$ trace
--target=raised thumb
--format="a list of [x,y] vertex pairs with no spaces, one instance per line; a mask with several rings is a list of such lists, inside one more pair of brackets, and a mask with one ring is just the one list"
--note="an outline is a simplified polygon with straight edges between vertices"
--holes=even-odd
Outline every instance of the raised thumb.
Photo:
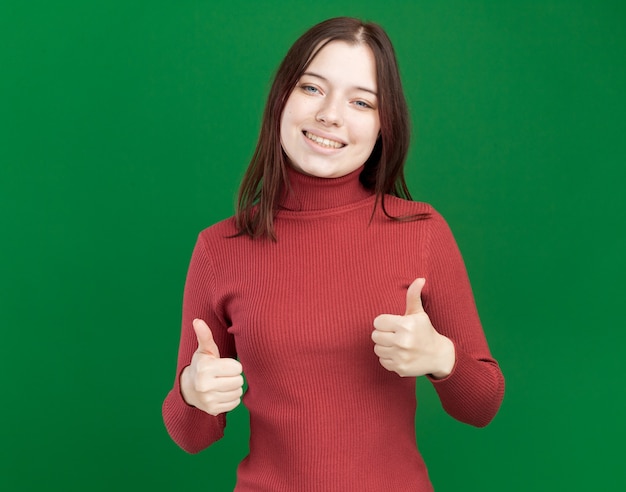
[[407,291],[406,300],[406,310],[405,315],[409,315],[416,314],[420,313],[424,311],[421,298],[421,293],[422,289],[425,284],[426,280],[423,278],[417,278],[412,282]]
[[198,342],[198,352],[218,358],[220,358],[219,350],[214,340],[211,330],[204,320],[200,319],[193,319],[193,326]]

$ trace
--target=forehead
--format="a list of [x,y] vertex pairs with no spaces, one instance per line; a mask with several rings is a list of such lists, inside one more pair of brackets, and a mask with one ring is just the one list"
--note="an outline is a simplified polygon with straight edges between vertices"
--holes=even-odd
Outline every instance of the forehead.
[[377,78],[375,57],[371,49],[364,43],[353,44],[342,41],[331,41],[320,49],[314,56],[305,72],[313,72],[331,81],[352,82],[357,86],[365,85],[375,90]]

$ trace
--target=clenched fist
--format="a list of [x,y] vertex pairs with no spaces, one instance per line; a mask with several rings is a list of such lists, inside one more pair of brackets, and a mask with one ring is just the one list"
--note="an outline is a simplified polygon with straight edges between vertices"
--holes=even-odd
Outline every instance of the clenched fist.
[[371,336],[375,344],[374,351],[379,358],[380,363],[385,369],[395,372],[401,376],[420,376],[429,374],[436,378],[443,378],[449,375],[454,367],[455,359],[454,345],[451,340],[436,331],[423,307],[421,299],[421,292],[426,280],[418,277],[408,288],[406,299],[406,310],[404,315],[382,314],[375,318],[374,323],[375,328]]
[[219,350],[213,338],[211,330],[202,319],[194,319],[193,326],[198,342],[198,348],[192,357],[191,364],[184,369],[181,375],[181,392],[184,399],[187,403],[214,416],[232,410],[240,403],[243,392],[243,384],[242,367],[239,361],[231,358],[220,358]]

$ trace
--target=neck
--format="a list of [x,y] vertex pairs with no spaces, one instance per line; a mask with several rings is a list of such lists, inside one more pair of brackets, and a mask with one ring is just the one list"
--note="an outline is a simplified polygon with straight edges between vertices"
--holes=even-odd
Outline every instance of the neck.
[[363,166],[353,172],[338,178],[322,178],[303,174],[290,167],[287,170],[288,183],[283,193],[280,203],[282,209],[298,211],[326,210],[350,204],[369,197],[374,193],[370,190],[364,188],[359,179]]

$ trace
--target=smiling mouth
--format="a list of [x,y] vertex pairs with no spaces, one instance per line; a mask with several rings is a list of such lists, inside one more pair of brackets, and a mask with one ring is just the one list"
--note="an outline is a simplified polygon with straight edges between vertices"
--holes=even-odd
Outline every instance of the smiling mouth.
[[302,131],[305,137],[323,147],[335,149],[341,148],[345,146],[343,143],[325,138],[316,135],[307,131]]

